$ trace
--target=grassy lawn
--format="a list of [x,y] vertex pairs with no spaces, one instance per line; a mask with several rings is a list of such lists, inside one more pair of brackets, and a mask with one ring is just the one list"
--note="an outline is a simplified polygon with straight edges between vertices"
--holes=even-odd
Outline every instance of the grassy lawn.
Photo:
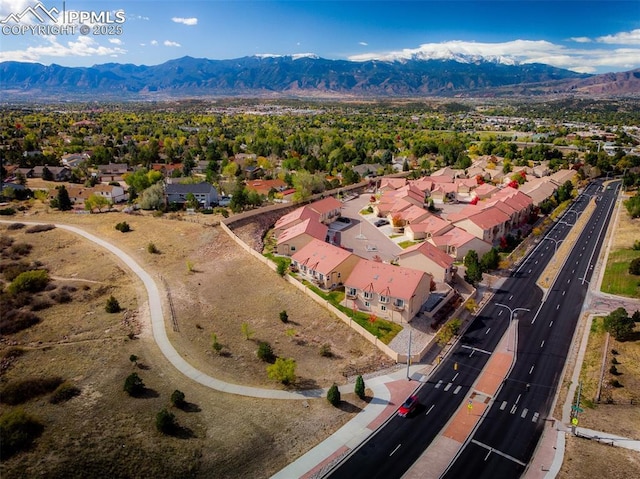
[[610,252],[601,288],[603,292],[630,297],[640,297],[640,277],[629,274],[629,263],[634,259],[640,257],[640,251],[627,250],[619,250]]
[[580,375],[580,381],[582,381],[582,395],[581,406],[591,408],[595,407],[594,401],[597,391],[601,368],[603,351],[606,334],[603,327],[603,317],[595,317],[592,322],[588,343],[585,353]]
[[306,280],[301,281],[310,289],[319,296],[328,301],[334,306],[348,316],[352,317],[354,321],[376,337],[385,344],[389,344],[393,339],[403,328],[398,324],[378,318],[374,322],[370,321],[370,315],[360,311],[355,312],[351,309],[344,306],[340,303],[344,300],[345,295],[344,291],[333,291],[328,293],[323,291]]
[[404,249],[405,249],[418,243],[419,242],[415,241],[407,240],[408,241],[403,241],[398,243],[398,247],[399,246]]

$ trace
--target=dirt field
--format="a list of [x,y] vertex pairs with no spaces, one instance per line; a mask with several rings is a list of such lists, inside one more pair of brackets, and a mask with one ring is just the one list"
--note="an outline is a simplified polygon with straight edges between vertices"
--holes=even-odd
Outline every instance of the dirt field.
[[556,479],[603,479],[607,478],[626,479],[635,479],[640,477],[640,456],[637,452],[600,443],[593,440],[568,436],[566,445],[565,460]]
[[[72,301],[37,312],[43,322],[24,331],[2,338],[0,353],[16,345],[27,351],[3,370],[2,383],[28,377],[61,376],[81,387],[81,395],[64,404],[52,405],[45,396],[22,405],[24,410],[40,418],[46,427],[33,449],[1,462],[1,477],[269,477],[341,426],[367,404],[352,394],[343,396],[343,407],[335,409],[324,399],[301,401],[268,401],[213,392],[183,377],[160,354],[151,338],[143,288],[113,256],[71,234],[58,229],[32,235],[0,225],[0,233],[34,245],[28,259],[43,261],[59,290],[64,285],[73,286]],[[258,340],[269,341],[278,356],[296,359],[298,379],[292,388],[326,387],[335,381],[343,383],[345,374],[362,373],[390,365],[387,359],[367,342],[240,249],[220,229],[188,222],[113,213],[90,216],[40,212],[14,220],[75,223],[121,247],[154,275],[165,278],[158,285],[168,284],[180,332],[168,331],[171,340],[184,357],[210,375],[240,384],[277,388],[282,386],[266,378],[265,365],[255,355]],[[168,405],[171,393],[176,389],[183,391],[189,404],[185,411],[172,409],[182,429],[178,437],[164,436],[155,430],[155,414]],[[131,398],[122,390],[126,375],[137,371],[148,389],[143,398]],[[103,307],[111,293],[127,311],[123,314],[107,314]],[[225,354],[216,356],[211,350],[211,334],[216,333]],[[123,234],[113,228],[119,221],[128,221],[133,231]],[[319,351],[322,344],[330,344],[333,357],[321,357]],[[254,335],[247,340],[242,332],[242,323],[247,323]],[[148,242],[153,242],[161,253],[154,256],[147,251]],[[281,323],[278,312],[287,310],[291,323]],[[128,360],[131,353],[139,357],[140,368]],[[12,407],[2,404],[0,414]]]

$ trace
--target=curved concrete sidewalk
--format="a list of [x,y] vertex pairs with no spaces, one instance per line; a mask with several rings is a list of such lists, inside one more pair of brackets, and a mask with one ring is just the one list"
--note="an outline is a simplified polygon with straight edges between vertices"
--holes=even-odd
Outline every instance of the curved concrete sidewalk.
[[[173,366],[186,376],[204,386],[223,392],[252,397],[270,399],[291,399],[296,400],[323,397],[326,393],[326,389],[318,389],[296,392],[268,389],[246,386],[225,382],[208,375],[197,369],[184,360],[172,345],[167,335],[166,326],[162,309],[162,299],[157,285],[152,277],[129,255],[114,245],[78,227],[62,224],[55,224],[56,227],[79,235],[104,248],[116,256],[140,278],[146,289],[148,296],[152,330],[155,342],[163,354]],[[32,225],[44,225],[52,223],[30,222],[20,221],[22,223]],[[1,223],[14,223],[19,221],[3,221]]]

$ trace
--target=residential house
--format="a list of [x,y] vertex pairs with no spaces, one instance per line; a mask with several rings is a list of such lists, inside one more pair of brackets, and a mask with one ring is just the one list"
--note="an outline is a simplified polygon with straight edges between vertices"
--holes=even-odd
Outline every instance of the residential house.
[[86,152],[81,153],[75,153],[67,154],[63,155],[61,159],[62,165],[71,168],[76,168],[81,164],[86,162],[90,160],[91,156]]
[[310,218],[312,221],[319,222],[320,215],[315,211],[311,209],[307,206],[297,208],[289,213],[286,214],[279,218],[274,225],[273,232],[274,237],[277,238],[286,230]]
[[458,261],[462,261],[465,255],[471,250],[476,251],[479,257],[490,251],[493,245],[480,239],[468,232],[458,227],[454,227],[442,235],[430,237],[427,241],[447,253]]
[[273,190],[277,192],[282,192],[288,188],[287,183],[280,179],[264,180],[258,179],[256,180],[251,180],[246,182],[246,188],[250,191],[254,191],[263,196],[268,196],[269,192]]
[[357,173],[361,178],[374,177],[378,176],[377,172],[385,167],[377,162],[373,164],[362,164],[352,167],[352,170]]
[[510,232],[511,228],[511,217],[495,206],[491,206],[475,213],[466,218],[460,219],[456,221],[451,220],[454,225],[468,232],[478,238],[490,244],[496,242]]
[[124,181],[124,176],[128,170],[128,165],[125,163],[110,163],[106,165],[98,165],[99,176],[101,181],[106,182],[112,182],[110,181],[120,182]]
[[478,186],[473,190],[472,196],[474,196],[481,200],[489,198],[493,195],[497,193],[499,190],[497,187],[489,183],[485,183]]
[[63,166],[53,166],[46,165],[42,166],[35,166],[33,169],[33,177],[38,178],[42,178],[46,168],[51,173],[52,177],[52,181],[61,182],[68,181],[71,177],[71,169]]
[[296,269],[301,277],[310,281],[325,289],[330,289],[343,284],[345,279],[350,275],[360,258],[346,250],[317,239],[312,239],[309,243],[291,256],[292,262],[292,269]]
[[360,259],[344,283],[345,287],[345,306],[398,322],[410,322],[420,310],[429,297],[432,278],[430,274],[422,271],[365,259]]
[[307,205],[305,206],[319,214],[319,222],[329,224],[337,220],[341,215],[342,203],[338,200],[330,196]]
[[[117,186],[104,184],[99,184],[92,187],[87,187],[80,185],[71,184],[65,187],[67,191],[72,204],[77,205],[84,205],[85,201],[94,194],[105,198],[112,204],[122,203],[128,199],[128,195],[121,186]],[[53,199],[57,197],[58,191],[57,189],[51,189],[49,192],[49,200]]]
[[396,190],[406,185],[407,183],[407,178],[384,177],[380,180],[380,184],[377,190],[382,192],[392,190]]
[[423,220],[427,219],[431,214],[430,212],[423,208],[414,205],[409,203],[409,206],[400,211],[396,212],[391,212],[390,216],[390,220],[393,220],[393,218],[398,218],[405,227],[414,223],[418,223]]
[[285,230],[278,236],[277,243],[277,254],[286,256],[290,256],[304,247],[314,239],[325,241],[327,237],[328,227],[329,226],[309,218]]
[[436,183],[431,192],[431,199],[434,201],[432,202],[441,204],[445,202],[453,201],[457,199],[458,185],[455,183]]
[[436,282],[451,282],[456,269],[454,266],[454,259],[442,250],[428,242],[422,242],[407,248],[398,255],[398,262],[399,266],[420,270],[430,274]]
[[216,188],[209,183],[205,182],[194,184],[185,184],[170,182],[165,185],[165,199],[168,204],[175,203],[183,206],[186,201],[189,194],[193,194],[201,207],[207,208],[213,205],[217,205],[218,199],[218,194]]
[[183,167],[182,163],[174,163],[176,164],[168,163],[152,163],[151,166],[151,170],[160,172],[166,177],[171,177],[175,174],[181,173]]
[[432,214],[418,222],[415,222],[405,227],[404,234],[412,241],[427,239],[444,234],[454,227],[449,221],[447,221],[436,215]]
[[547,199],[552,196],[559,186],[548,176],[541,178],[535,178],[521,185],[519,190],[531,198],[533,205],[538,206]]

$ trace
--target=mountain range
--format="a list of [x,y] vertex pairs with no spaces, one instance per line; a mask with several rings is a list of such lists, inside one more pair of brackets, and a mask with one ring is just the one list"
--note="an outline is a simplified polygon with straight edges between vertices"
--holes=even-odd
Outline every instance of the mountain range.
[[311,55],[289,56],[273,56],[264,55],[225,60],[214,60],[184,57],[153,66],[112,63],[83,67],[46,66],[38,63],[0,62],[0,91],[4,97],[69,98],[135,99],[140,98],[230,96],[382,97],[527,95],[574,93],[615,95],[640,93],[640,70],[602,75],[581,74],[543,64],[520,64],[499,58],[459,57],[432,59],[416,58],[394,61],[366,61],[328,60]]

